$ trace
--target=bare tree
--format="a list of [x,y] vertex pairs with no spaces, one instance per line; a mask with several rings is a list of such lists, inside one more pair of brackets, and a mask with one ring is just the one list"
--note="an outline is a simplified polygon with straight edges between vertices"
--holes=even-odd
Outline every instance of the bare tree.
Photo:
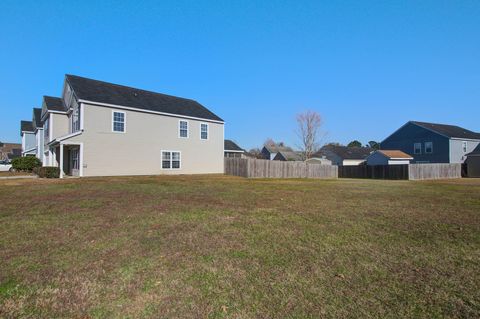
[[314,111],[306,111],[306,112],[298,114],[296,118],[298,126],[297,134],[301,141],[301,145],[300,145],[304,158],[307,159],[311,158],[313,154],[317,151],[319,143],[321,131],[320,131],[323,124],[321,115]]

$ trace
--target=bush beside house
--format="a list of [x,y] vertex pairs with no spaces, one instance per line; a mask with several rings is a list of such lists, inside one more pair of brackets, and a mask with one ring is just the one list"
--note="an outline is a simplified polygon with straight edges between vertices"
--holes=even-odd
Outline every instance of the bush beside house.
[[33,170],[33,172],[39,176],[41,178],[59,178],[60,174],[60,171],[58,167],[52,167],[47,166],[45,167],[38,167]]
[[24,171],[31,172],[36,168],[41,167],[42,165],[41,161],[37,158],[32,156],[25,156],[27,157],[22,157],[16,158],[12,160],[12,168],[19,171]]

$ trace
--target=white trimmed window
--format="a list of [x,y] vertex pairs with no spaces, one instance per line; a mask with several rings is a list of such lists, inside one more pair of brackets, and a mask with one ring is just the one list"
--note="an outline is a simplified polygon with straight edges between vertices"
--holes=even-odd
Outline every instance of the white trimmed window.
[[206,123],[201,123],[200,126],[200,138],[203,140],[208,140],[208,124]]
[[179,137],[184,138],[188,138],[188,121],[180,120],[179,123]]
[[45,144],[49,142],[50,134],[49,136],[50,130],[49,119],[47,118],[44,123],[44,138]]
[[468,147],[468,142],[464,141],[463,143],[462,141],[462,148],[464,153],[467,153]]
[[73,101],[73,108],[71,116],[71,133],[74,133],[80,130],[80,111],[78,103],[75,102],[77,101]]
[[433,152],[433,142],[426,142],[425,145],[425,154],[432,154]]
[[115,111],[113,111],[112,116],[112,131],[115,132],[125,132],[125,112]]
[[181,165],[181,157],[180,152],[176,151],[162,151],[162,169],[180,169]]
[[414,146],[414,154],[422,154],[422,143],[415,143]]

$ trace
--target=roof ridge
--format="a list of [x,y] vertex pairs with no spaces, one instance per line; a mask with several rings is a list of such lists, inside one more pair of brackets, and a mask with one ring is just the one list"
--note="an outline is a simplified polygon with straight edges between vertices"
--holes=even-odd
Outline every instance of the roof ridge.
[[198,103],[200,103],[199,102],[193,99],[181,97],[173,95],[158,92],[137,88],[130,86],[104,81],[80,76],[69,74],[65,74],[66,77],[72,77],[97,82],[106,84],[122,88],[125,88],[139,91],[149,93],[161,95],[174,98],[192,101]]

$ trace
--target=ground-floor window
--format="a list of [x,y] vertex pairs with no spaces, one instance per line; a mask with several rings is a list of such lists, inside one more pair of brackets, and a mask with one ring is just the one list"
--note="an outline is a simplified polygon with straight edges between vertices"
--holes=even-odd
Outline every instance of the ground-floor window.
[[162,169],[180,169],[181,165],[181,156],[179,151],[162,151]]

